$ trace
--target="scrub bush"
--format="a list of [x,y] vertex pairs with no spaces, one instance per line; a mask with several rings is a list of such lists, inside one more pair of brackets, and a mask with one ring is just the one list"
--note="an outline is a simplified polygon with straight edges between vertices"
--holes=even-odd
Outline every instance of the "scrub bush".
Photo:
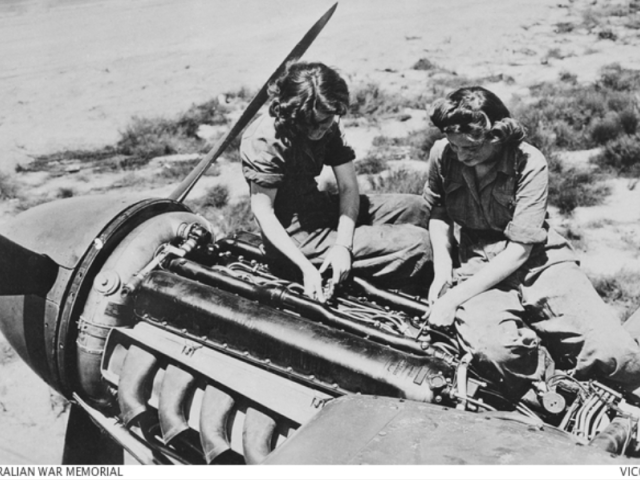
[[[199,126],[203,124],[218,125],[226,124],[229,108],[221,104],[216,98],[199,105],[193,105],[187,111],[173,119],[157,117],[153,118],[134,117],[130,123],[120,135],[120,139],[115,145],[92,150],[68,150],[38,157],[29,166],[29,170],[46,170],[52,162],[74,160],[100,162],[118,156],[119,160],[106,166],[112,169],[133,169],[146,165],[153,157],[182,153],[197,153],[208,150],[207,142],[196,135]],[[242,89],[235,93],[230,93],[229,97],[242,99],[248,92]],[[233,149],[234,144],[229,147],[230,153]]]
[[412,67],[412,69],[426,71],[434,69],[438,67],[432,62],[426,58],[420,58]]
[[18,194],[18,188],[15,179],[11,176],[7,174],[0,172],[0,200],[8,200],[12,199],[17,198]]
[[259,229],[252,212],[251,209],[249,197],[243,197],[240,201],[228,205],[219,211],[222,221],[220,226],[224,234],[228,235],[238,231],[246,231],[254,233],[259,233]]
[[362,159],[355,162],[355,169],[357,174],[376,174],[382,172],[388,168],[387,160],[380,155],[376,154],[371,154],[373,155],[368,155]]
[[144,164],[155,157],[193,151],[200,140],[182,135],[177,123],[166,119],[158,118],[153,119],[134,117],[131,124],[126,128],[116,146],[117,151],[121,154],[134,157],[141,160]]
[[619,175],[631,177],[640,177],[640,135],[624,135],[608,143],[602,152],[593,159],[593,162],[603,169],[611,171]]
[[229,190],[227,186],[222,184],[218,184],[213,186],[208,189],[205,196],[206,200],[206,206],[211,206],[214,208],[222,208],[228,205],[229,199]]
[[606,196],[610,193],[610,189],[604,184],[600,180],[599,176],[591,172],[579,171],[572,168],[565,170],[562,165],[556,157],[552,156],[550,164],[549,187],[548,198],[550,204],[556,206],[562,214],[570,214],[576,207],[597,205],[601,203]]
[[421,195],[424,189],[424,186],[427,180],[427,173],[404,169],[392,170],[388,175],[382,175],[376,178],[371,178],[371,189],[373,193],[404,193],[417,194]]
[[616,139],[623,131],[622,121],[619,114],[615,112],[609,112],[602,118],[597,119],[590,125],[590,139],[596,144],[603,145],[612,140]]
[[224,125],[226,122],[226,114],[228,109],[220,104],[218,99],[214,99],[199,105],[193,105],[184,113],[179,117],[175,123],[175,132],[182,136],[191,137],[196,137],[196,133],[201,124],[218,125]]
[[59,188],[56,194],[56,198],[69,198],[74,197],[76,193],[74,189],[69,187],[62,187],[60,188]]
[[429,127],[425,129],[410,133],[406,143],[411,147],[411,157],[418,160],[426,161],[428,160],[430,151],[434,143],[445,136],[435,127]]
[[383,90],[376,84],[369,83],[365,85],[356,87],[352,89],[351,94],[349,110],[350,115],[354,117],[365,117],[372,118],[375,116],[392,113],[398,113],[403,107],[407,106],[407,101],[403,99],[398,95],[388,93]]
[[197,211],[204,211],[208,209],[220,209],[226,207],[229,202],[229,190],[227,186],[222,184],[217,184],[207,189],[206,193],[201,197],[196,200],[188,201],[190,207]]
[[572,82],[550,82],[540,84],[532,88],[533,102],[526,105],[515,105],[514,116],[520,120],[528,131],[529,141],[545,153],[557,149],[578,150],[591,148],[605,144],[618,138],[623,135],[635,132],[640,121],[638,113],[638,101],[634,93],[640,88],[640,71],[624,69],[615,63],[603,68],[599,80],[591,85],[582,85]]

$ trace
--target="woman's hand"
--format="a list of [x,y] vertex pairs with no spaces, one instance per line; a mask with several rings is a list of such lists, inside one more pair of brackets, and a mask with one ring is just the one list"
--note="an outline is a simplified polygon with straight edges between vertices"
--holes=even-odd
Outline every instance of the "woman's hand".
[[302,270],[305,294],[309,297],[322,303],[326,303],[326,298],[324,297],[321,273],[311,264],[310,264]]
[[454,299],[452,295],[445,294],[434,302],[432,304],[430,313],[428,319],[430,325],[438,327],[447,327],[452,325],[455,320],[455,315],[459,305]]
[[453,285],[453,273],[451,269],[448,269],[446,272],[442,273],[437,272],[430,286],[428,296],[428,301],[432,304],[436,302],[441,295],[445,294],[448,289]]
[[332,269],[332,282],[334,286],[345,280],[348,276],[351,270],[352,262],[351,252],[346,246],[339,244],[335,244],[329,251],[324,261],[319,270],[320,274],[324,273],[330,265]]

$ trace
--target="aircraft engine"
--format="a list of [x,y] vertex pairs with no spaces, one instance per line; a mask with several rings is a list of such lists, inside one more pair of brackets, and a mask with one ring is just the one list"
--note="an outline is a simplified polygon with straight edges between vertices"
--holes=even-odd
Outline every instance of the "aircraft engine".
[[[637,422],[608,421],[608,413],[624,404],[620,394],[596,383],[584,388],[556,381],[546,401],[562,430],[545,425],[545,433],[533,433],[543,422],[523,405],[513,405],[497,394],[447,333],[434,331],[424,335],[421,318],[429,309],[421,299],[378,288],[359,277],[340,287],[326,305],[306,297],[300,284],[286,274],[274,275],[265,262],[258,237],[245,233],[215,240],[210,223],[175,200],[96,196],[51,202],[21,214],[3,229],[2,247],[15,282],[0,282],[0,328],[22,358],[50,385],[72,402],[63,463],[122,462],[122,448],[143,464],[324,463],[459,463],[470,457],[481,463],[501,463],[501,455],[520,463],[531,463],[531,445],[535,445],[536,461],[551,463],[616,463],[605,452],[618,453],[632,444],[627,441],[636,432]],[[628,405],[624,419],[638,413]],[[599,448],[577,448],[590,441]],[[110,447],[100,439],[106,434]]]
[[[410,327],[406,314],[392,313],[387,303],[394,298],[419,314],[425,306],[406,297],[378,290],[362,281],[360,294],[378,295],[379,302],[347,297],[330,307],[305,298],[297,284],[274,277],[261,262],[258,244],[236,239],[213,240],[208,221],[188,211],[183,204],[169,200],[144,200],[91,197],[80,200],[70,199],[37,207],[19,216],[4,229],[6,238],[54,261],[58,272],[50,289],[43,294],[10,295],[0,298],[3,332],[22,357],[50,386],[92,411],[119,419],[127,430],[136,433],[139,443],[161,449],[166,461],[209,462],[231,450],[251,464],[261,461],[275,446],[312,417],[329,400],[347,394],[373,394],[430,402],[452,375],[452,363],[443,352],[435,357],[429,347],[404,335]],[[58,228],[69,218],[72,228]]]

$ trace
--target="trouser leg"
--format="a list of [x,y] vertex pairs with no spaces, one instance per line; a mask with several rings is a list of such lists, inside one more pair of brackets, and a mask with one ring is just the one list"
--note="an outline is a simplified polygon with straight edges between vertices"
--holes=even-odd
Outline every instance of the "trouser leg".
[[484,376],[495,384],[506,397],[514,400],[520,398],[529,388],[532,380],[537,379],[539,358],[538,350],[539,340],[536,335],[522,320],[523,311],[517,290],[507,290],[491,289],[472,298],[463,304],[456,312],[456,328],[463,348],[473,354],[473,363]]
[[583,379],[596,377],[607,378],[628,389],[640,387],[640,348],[636,342],[622,326],[611,308],[607,306],[599,296],[584,273],[572,262],[564,262],[549,267],[536,276],[526,279],[522,287],[523,304],[530,314],[530,326],[540,337],[560,368],[574,367],[576,378]]
[[[394,194],[384,195],[362,195],[357,225],[354,232],[353,245],[353,261],[352,268],[355,275],[371,279],[379,285],[388,288],[401,288],[414,283],[426,286],[432,276],[432,253],[427,229],[429,212],[423,199],[416,195]],[[330,248],[335,244],[337,233],[335,229],[327,227],[308,232],[300,231],[291,236],[304,254],[315,264],[319,266],[324,260]]]
[[[389,288],[398,288],[413,282],[427,283],[431,268],[431,251],[427,230],[413,225],[361,225],[356,228],[354,233],[352,270],[355,275],[371,279],[379,285]],[[315,264],[319,266],[324,260],[328,251],[335,243],[337,234],[335,230],[325,229],[308,236],[299,247],[306,256]]]
[[360,195],[360,212],[358,220],[358,224],[371,225],[393,225],[406,224],[418,226],[427,229],[430,215],[429,209],[427,203],[421,196],[412,194],[372,194],[372,195]]

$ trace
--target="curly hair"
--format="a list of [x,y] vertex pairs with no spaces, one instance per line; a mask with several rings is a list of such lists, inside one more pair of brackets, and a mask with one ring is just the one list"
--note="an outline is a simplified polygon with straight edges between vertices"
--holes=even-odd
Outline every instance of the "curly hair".
[[268,90],[271,100],[269,113],[275,120],[276,131],[291,141],[298,136],[302,125],[313,123],[316,113],[343,115],[347,113],[349,105],[349,90],[345,81],[336,70],[318,62],[295,62],[288,64],[282,75],[269,85]]
[[508,145],[518,144],[525,138],[526,132],[521,123],[511,117],[510,112],[501,100],[495,94],[480,86],[472,86],[458,89],[448,95],[443,99],[435,103],[430,113],[430,118],[434,125],[444,133],[455,133],[467,135],[475,140],[488,140],[492,142]]

